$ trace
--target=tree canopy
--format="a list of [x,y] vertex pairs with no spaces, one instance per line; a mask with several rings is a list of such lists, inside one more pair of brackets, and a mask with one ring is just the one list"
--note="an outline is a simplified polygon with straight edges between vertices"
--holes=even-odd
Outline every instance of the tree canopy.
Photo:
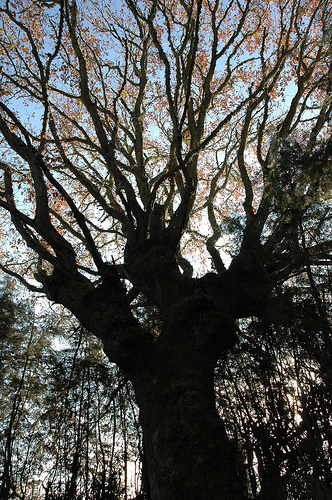
[[[193,498],[193,490],[202,498],[247,498],[238,479],[242,473],[226,455],[233,456],[234,446],[213,414],[212,380],[217,361],[240,340],[250,358],[250,342],[242,343],[248,334],[259,355],[256,339],[262,330],[282,342],[284,330],[295,337],[295,347],[286,354],[297,360],[302,347],[299,332],[308,329],[310,307],[315,318],[316,348],[331,350],[328,304],[330,298],[329,269],[331,262],[331,113],[332,109],[331,20],[332,8],[328,0],[223,1],[144,1],[6,0],[0,11],[1,82],[0,86],[1,178],[0,197],[2,250],[0,269],[21,281],[26,287],[69,309],[84,327],[102,341],[106,355],[124,371],[132,381],[141,415],[152,499]],[[185,485],[175,459],[185,462],[194,454],[178,438],[182,432],[202,456],[191,469],[201,468],[201,480],[191,475]],[[212,468],[211,488],[204,497],[201,488]],[[224,378],[231,368],[231,357],[228,367],[218,364]],[[207,434],[223,445],[209,443]],[[300,373],[297,365],[292,372],[295,378]],[[257,418],[265,420],[257,408]],[[224,459],[217,455],[222,447]]]
[[[200,274],[214,268],[220,272],[225,268],[218,251],[222,246],[234,256],[253,243],[261,261],[269,260],[268,272],[277,284],[302,265],[293,252],[294,238],[286,238],[296,217],[313,217],[312,207],[330,193],[329,159],[331,145],[328,138],[331,107],[331,15],[329,2],[210,2],[148,3],[74,2],[25,1],[7,2],[1,9],[1,72],[2,192],[3,234],[8,243],[3,248],[3,266],[27,278],[35,273],[41,282],[56,268],[84,275],[84,279],[94,282],[106,272],[106,263],[123,263],[124,249],[144,241],[167,238],[185,275],[192,275],[192,253],[199,247]],[[293,171],[289,167],[287,150],[292,144]],[[121,269],[119,275],[132,282],[131,274]],[[11,218],[11,224],[6,224],[6,212]],[[14,248],[21,257],[16,262]],[[24,262],[24,273],[18,266]]]

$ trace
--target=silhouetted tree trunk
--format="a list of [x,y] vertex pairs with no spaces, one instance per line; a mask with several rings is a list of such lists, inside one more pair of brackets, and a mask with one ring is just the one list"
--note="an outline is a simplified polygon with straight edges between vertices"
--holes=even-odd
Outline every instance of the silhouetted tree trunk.
[[286,480],[281,477],[280,472],[278,465],[275,466],[271,465],[265,467],[261,481],[261,490],[258,496],[258,500],[287,500],[288,496],[286,484]]
[[186,356],[166,346],[162,346],[150,364],[134,382],[137,400],[140,408],[140,415],[144,439],[144,446],[151,498],[160,500],[173,499],[211,500],[244,498],[242,486],[243,478],[236,466],[238,462],[237,451],[227,436],[222,422],[215,407],[213,387],[213,366],[209,367],[197,359]]
[[[137,250],[128,255],[128,267],[133,277],[160,305],[163,327],[154,340],[144,335],[144,330],[130,313],[126,313],[126,295],[121,302],[121,289],[115,287],[110,274],[110,281],[88,293],[89,301],[85,296],[84,286],[78,287],[76,295],[66,293],[75,283],[57,282],[57,289],[50,280],[49,286],[68,298],[67,306],[71,308],[83,324],[103,340],[105,351],[111,361],[116,361],[133,383],[139,408],[144,440],[147,474],[152,499],[192,500],[197,499],[244,499],[244,477],[237,455],[238,451],[229,439],[215,406],[214,383],[214,369],[218,358],[223,350],[232,346],[236,341],[237,326],[234,318],[247,304],[238,270],[227,271],[221,280],[215,275],[208,275],[200,280],[188,279],[180,273],[175,261],[167,252],[167,245],[157,244],[145,249],[144,255]],[[112,296],[116,292],[116,303],[112,311]],[[121,327],[121,337],[116,333]],[[235,291],[231,293],[230,283]],[[94,320],[97,313],[99,320]]]

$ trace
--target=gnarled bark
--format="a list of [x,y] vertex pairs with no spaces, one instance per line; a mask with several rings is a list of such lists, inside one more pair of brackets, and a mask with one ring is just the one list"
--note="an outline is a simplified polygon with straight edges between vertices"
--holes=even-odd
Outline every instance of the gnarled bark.
[[152,351],[150,360],[133,378],[136,396],[140,411],[140,417],[143,433],[145,457],[150,492],[152,500],[199,500],[244,499],[244,480],[236,447],[229,439],[215,406],[213,383],[213,364],[210,354],[206,355],[207,350],[197,348],[195,353],[182,339],[177,346],[166,343],[156,345]]

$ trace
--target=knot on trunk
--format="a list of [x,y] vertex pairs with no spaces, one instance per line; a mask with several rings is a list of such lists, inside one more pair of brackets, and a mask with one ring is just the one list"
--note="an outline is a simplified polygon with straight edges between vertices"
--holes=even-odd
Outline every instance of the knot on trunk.
[[220,351],[232,348],[236,344],[238,337],[237,338],[238,328],[236,322],[231,316],[221,312],[212,310],[206,310],[199,314],[197,325],[194,325],[194,330],[198,345],[200,345],[213,348],[213,351],[220,353]]
[[166,321],[168,330],[173,332],[173,335],[180,335],[197,353],[209,357],[215,361],[220,355],[223,350],[229,349],[234,346],[237,340],[238,327],[233,317],[225,311],[219,309],[210,297],[208,297],[204,294],[198,293],[178,301],[168,313],[168,317],[164,319],[164,327]]

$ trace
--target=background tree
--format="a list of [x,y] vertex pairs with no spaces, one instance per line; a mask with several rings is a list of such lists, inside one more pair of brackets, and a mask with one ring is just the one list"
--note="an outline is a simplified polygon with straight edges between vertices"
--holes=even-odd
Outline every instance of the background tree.
[[132,497],[139,484],[133,481],[133,469],[136,461],[136,474],[140,476],[137,429],[135,425],[136,411],[131,402],[132,397],[125,378],[117,376],[118,370],[109,364],[102,352],[100,343],[81,328],[63,319],[59,326],[53,313],[35,314],[32,303],[24,303],[10,291],[8,285],[2,292],[0,303],[1,331],[1,350],[0,441],[1,445],[0,488],[2,499],[18,498],[28,500],[72,500],[80,498],[110,500]]
[[[296,276],[306,274],[325,337],[331,335],[313,270],[330,262],[330,231],[331,143],[329,124],[331,113],[331,7],[328,1],[257,2],[253,1],[126,2],[114,6],[107,2],[21,1],[13,3],[7,0],[1,12],[2,95],[0,121],[2,137],[2,183],[0,204],[3,216],[2,232],[7,244],[4,248],[1,269],[70,310],[86,329],[102,341],[105,353],[131,379],[140,411],[147,474],[151,499],[241,499],[249,495],[237,441],[230,437],[215,407],[214,370],[220,355],[237,342],[240,319],[253,317],[272,323],[298,289],[291,286]],[[254,451],[261,462],[261,494],[272,458],[281,454],[279,441],[278,450]],[[229,251],[231,262],[222,259],[221,247]],[[271,474],[279,482],[280,468]],[[256,328],[249,331],[254,340]],[[298,363],[294,373],[301,374]]]
[[36,327],[35,313],[31,304],[25,305],[18,303],[12,298],[9,283],[2,292],[0,302],[2,323],[0,344],[1,354],[0,358],[1,368],[1,452],[0,487],[1,497],[5,500],[16,497],[25,498],[31,486],[31,475],[42,473],[42,465],[40,461],[41,438],[39,426],[34,414],[34,409],[40,398],[44,388],[45,370],[41,358],[45,351],[46,347],[50,345],[52,334],[50,329],[48,337]]

